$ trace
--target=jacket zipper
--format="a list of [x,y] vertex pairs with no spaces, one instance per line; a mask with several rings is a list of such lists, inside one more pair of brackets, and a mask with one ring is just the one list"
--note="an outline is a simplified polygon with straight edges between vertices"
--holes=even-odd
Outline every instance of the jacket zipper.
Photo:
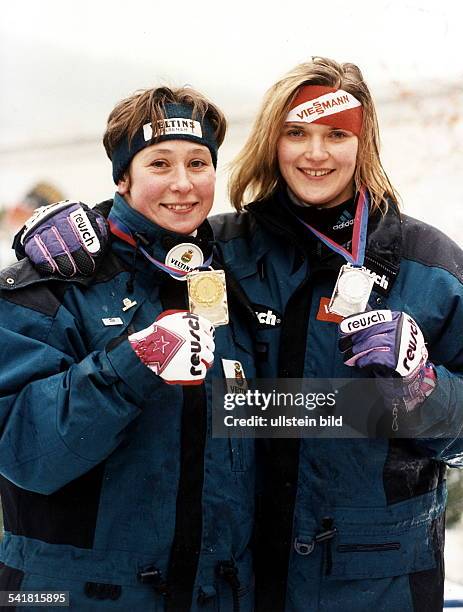
[[398,550],[402,547],[399,542],[388,542],[390,543],[366,544],[360,544],[338,545],[337,548],[337,552],[343,553],[358,552],[383,552],[393,550]]
[[388,266],[368,255],[365,255],[365,261],[368,261],[374,264],[379,268],[380,268],[385,272],[393,276],[397,276],[397,271],[391,270],[391,267]]

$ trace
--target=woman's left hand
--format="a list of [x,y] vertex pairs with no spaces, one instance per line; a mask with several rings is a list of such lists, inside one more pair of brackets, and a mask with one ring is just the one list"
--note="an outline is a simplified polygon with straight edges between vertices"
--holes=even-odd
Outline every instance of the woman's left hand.
[[384,378],[384,384],[380,385],[384,395],[388,397],[400,397],[405,403],[407,410],[411,410],[429,396],[436,384],[436,376],[434,368],[428,361],[428,353],[422,331],[412,317],[402,311],[376,310],[366,312],[346,318],[340,323],[340,334],[339,347],[344,357],[344,363],[349,366],[355,366],[368,369],[375,377]]

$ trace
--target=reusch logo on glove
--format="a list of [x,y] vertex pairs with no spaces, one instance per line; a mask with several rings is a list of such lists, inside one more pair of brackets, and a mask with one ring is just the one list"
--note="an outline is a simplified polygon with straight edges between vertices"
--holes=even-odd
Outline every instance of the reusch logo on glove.
[[70,213],[69,217],[80,236],[83,243],[90,253],[95,254],[99,252],[100,248],[100,242],[84,210],[83,209],[79,209]]
[[201,370],[199,369],[200,363],[200,359],[199,355],[201,351],[200,337],[198,333],[200,326],[198,319],[198,317],[190,313],[186,313],[183,318],[188,320],[189,332],[192,339],[190,345],[191,354],[190,359],[191,364],[190,373],[193,376],[201,376]]
[[352,316],[342,321],[340,327],[341,332],[348,334],[368,328],[387,321],[392,321],[392,314],[390,310],[377,310],[373,311],[367,312]]
[[402,330],[398,362],[396,371],[403,376],[406,376],[415,370],[421,361],[423,356],[427,351],[422,333],[415,321],[409,315],[403,314]]

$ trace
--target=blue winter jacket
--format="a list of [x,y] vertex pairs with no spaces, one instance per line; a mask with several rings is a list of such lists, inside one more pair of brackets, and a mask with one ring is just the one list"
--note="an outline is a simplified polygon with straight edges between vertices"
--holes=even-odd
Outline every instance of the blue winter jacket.
[[[211,398],[213,377],[223,378],[222,359],[240,360],[246,377],[253,377],[252,349],[246,326],[232,314],[231,324],[217,328],[215,361],[202,386],[188,387],[166,384],[139,361],[126,339],[128,334],[146,328],[166,308],[185,308],[185,284],[161,272],[141,256],[137,257],[133,294],[127,291],[134,256],[132,247],[116,239],[96,277],[86,282],[59,282],[40,277],[25,259],[0,273],[1,374],[0,379],[0,473],[5,532],[0,549],[0,590],[70,591],[70,609],[86,612],[93,610],[249,610],[253,609],[252,564],[249,548],[254,512],[254,447],[252,439],[211,439]],[[153,256],[163,261],[167,250],[185,240],[152,224],[117,197],[114,207],[118,216],[131,230],[144,235]],[[207,222],[192,240],[207,251],[212,237]],[[126,310],[122,300],[128,297],[134,304]]]
[[[401,214],[392,203],[386,216],[370,215],[365,265],[376,277],[369,304],[370,308],[405,311],[417,321],[427,342],[430,360],[436,365],[438,387],[418,410],[417,439],[333,439],[273,440],[261,445],[260,464],[265,467],[260,505],[256,557],[257,610],[312,612],[391,610],[436,611],[442,609],[445,488],[446,465],[463,466],[463,444],[459,434],[463,421],[463,253],[450,239],[434,228]],[[211,220],[227,261],[254,304],[260,323],[256,346],[261,377],[349,378],[366,376],[361,370],[345,366],[338,348],[338,323],[331,321],[325,308],[344,260],[316,240],[289,212],[286,191],[278,190],[269,200],[253,203],[244,214],[221,216]]]

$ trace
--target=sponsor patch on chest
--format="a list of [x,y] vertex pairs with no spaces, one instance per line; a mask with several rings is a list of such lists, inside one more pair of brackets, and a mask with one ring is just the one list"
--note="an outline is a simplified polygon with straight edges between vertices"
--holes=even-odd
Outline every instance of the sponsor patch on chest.
[[247,383],[243,367],[240,361],[222,358],[222,365],[228,393],[241,393],[247,389]]
[[258,304],[254,303],[253,307],[258,320],[260,329],[269,329],[276,328],[280,326],[282,322],[282,315],[278,312],[272,308],[262,304]]
[[390,293],[398,272],[398,269],[386,263],[381,263],[372,258],[373,257],[365,256],[364,268],[373,279],[374,281],[373,290],[379,294],[387,297]]
[[316,317],[317,320],[321,321],[339,323],[343,321],[343,317],[337,314],[333,313],[328,310],[328,306],[330,302],[330,297],[321,297],[319,307]]
[[119,317],[109,317],[107,318],[102,318],[102,322],[104,326],[117,326],[122,325],[124,324],[123,320]]

